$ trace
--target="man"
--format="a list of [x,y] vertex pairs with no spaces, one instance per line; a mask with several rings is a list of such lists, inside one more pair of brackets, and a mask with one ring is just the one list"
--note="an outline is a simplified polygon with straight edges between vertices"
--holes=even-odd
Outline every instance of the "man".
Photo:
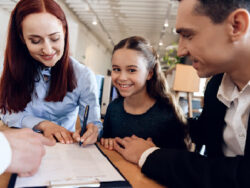
[[0,160],[0,174],[4,172],[4,171],[9,172],[18,173],[19,176],[30,176],[34,174],[38,169],[40,165],[41,160],[45,153],[44,145],[53,146],[55,142],[46,138],[40,134],[36,133],[29,129],[24,129],[12,130],[8,129],[0,133],[0,147],[1,151]]
[[204,107],[201,115],[198,120],[189,121],[190,133],[193,142],[199,145],[205,144],[207,149],[207,158],[196,153],[171,149],[161,149],[154,147],[153,143],[134,136],[121,139],[116,137],[115,149],[125,157],[129,161],[139,164],[142,168],[142,172],[148,176],[171,188],[187,187],[194,188],[211,187],[229,188],[233,187],[237,188],[250,187],[250,130],[248,129],[250,122],[249,118],[250,106],[250,18],[249,14],[250,8],[250,0],[181,0],[179,5],[177,18],[176,29],[180,36],[178,54],[180,56],[187,56],[192,59],[193,65],[200,77],[205,77],[214,76],[207,85],[204,98]]

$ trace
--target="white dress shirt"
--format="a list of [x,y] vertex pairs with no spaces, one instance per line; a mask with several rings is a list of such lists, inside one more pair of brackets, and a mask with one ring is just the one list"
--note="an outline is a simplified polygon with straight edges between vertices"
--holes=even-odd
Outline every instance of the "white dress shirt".
[[237,87],[231,80],[229,76],[225,73],[223,77],[222,81],[217,94],[217,98],[224,104],[228,107],[226,112],[225,119],[226,125],[223,134],[223,138],[225,143],[223,146],[223,151],[225,156],[230,156],[232,157],[238,155],[244,155],[245,145],[247,135],[248,121],[250,109],[250,80],[240,92]]
[[12,154],[11,148],[8,141],[4,135],[4,134],[0,132],[0,148],[1,152],[0,159],[0,174],[1,174],[7,169],[11,162]]
[[[229,76],[225,73],[223,77],[222,81],[217,94],[217,98],[224,104],[228,107],[226,112],[225,119],[226,125],[223,133],[223,137],[225,144],[223,147],[223,151],[225,156],[229,156],[244,155],[245,144],[246,140],[249,114],[250,110],[250,80],[246,85],[240,92],[235,84],[231,80]],[[160,148],[153,147],[143,152],[141,156],[138,163],[141,168],[149,155],[153,152]]]

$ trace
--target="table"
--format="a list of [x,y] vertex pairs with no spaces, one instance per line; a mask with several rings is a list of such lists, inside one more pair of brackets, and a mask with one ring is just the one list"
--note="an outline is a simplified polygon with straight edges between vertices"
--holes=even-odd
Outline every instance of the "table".
[[117,152],[108,150],[98,144],[101,149],[109,158],[112,162],[120,171],[126,178],[129,181],[133,188],[161,188],[165,187],[161,185],[156,182],[155,181],[148,178],[142,174],[139,167],[138,166],[127,161],[119,154]]
[[[139,167],[138,166],[127,161],[119,154],[117,152],[108,150],[103,147],[98,143],[98,145],[100,148],[108,157],[112,162],[120,171],[126,178],[129,181],[133,188],[161,188],[165,187],[152,180],[144,176],[141,172]],[[0,176],[0,188],[7,188],[11,173],[5,173],[1,175]],[[4,129],[2,128],[0,122],[0,130]]]

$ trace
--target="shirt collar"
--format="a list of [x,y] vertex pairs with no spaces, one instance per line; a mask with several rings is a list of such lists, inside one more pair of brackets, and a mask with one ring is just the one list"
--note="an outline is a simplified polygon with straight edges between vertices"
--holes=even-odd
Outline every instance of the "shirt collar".
[[44,67],[46,68],[41,68],[40,72],[41,70],[41,74],[43,78],[43,80],[46,76],[48,80],[45,80],[46,82],[50,80],[51,74],[51,67]]
[[224,104],[229,108],[231,103],[232,102],[237,98],[241,95],[240,94],[244,92],[244,89],[245,91],[247,87],[250,87],[250,80],[246,85],[240,92],[237,87],[232,81],[228,74],[224,73],[221,84],[220,83],[219,89],[217,94],[217,98]]

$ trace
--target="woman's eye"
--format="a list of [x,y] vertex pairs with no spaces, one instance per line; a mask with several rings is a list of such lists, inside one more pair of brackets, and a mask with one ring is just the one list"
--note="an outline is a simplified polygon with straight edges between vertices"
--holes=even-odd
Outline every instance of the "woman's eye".
[[55,42],[59,40],[61,38],[59,37],[55,38],[51,38],[51,41]]
[[33,44],[37,44],[40,43],[40,40],[31,40],[32,45]]

